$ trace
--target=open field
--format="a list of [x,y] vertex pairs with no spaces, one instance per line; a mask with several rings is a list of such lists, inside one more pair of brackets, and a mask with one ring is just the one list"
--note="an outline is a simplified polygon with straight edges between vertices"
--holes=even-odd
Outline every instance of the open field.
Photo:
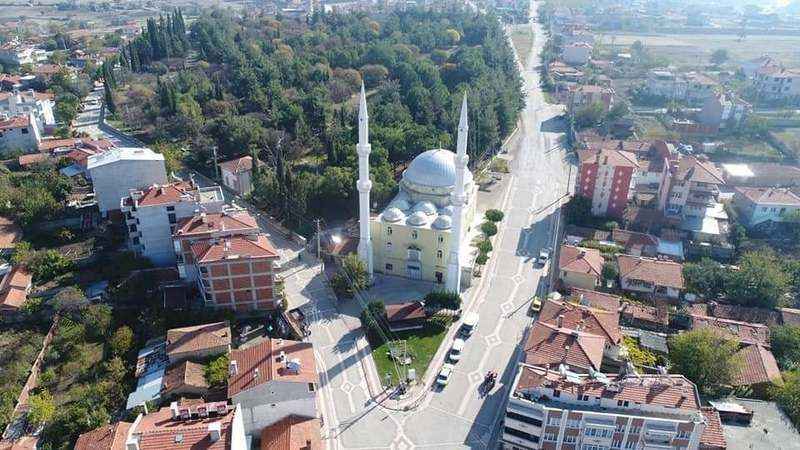
[[598,39],[609,48],[613,45],[616,50],[624,50],[629,48],[637,39],[658,56],[664,56],[670,59],[675,65],[707,65],[712,52],[718,49],[725,49],[729,52],[731,62],[752,59],[767,53],[783,62],[788,66],[800,66],[800,53],[796,52],[800,44],[800,36],[777,36],[759,35],[747,36],[741,43],[738,36],[731,34],[654,34],[610,33],[606,35],[599,35]]
[[520,58],[521,63],[525,66],[527,65],[534,39],[533,32],[529,25],[525,24],[526,25],[515,26],[511,33],[511,38],[514,46]]
[[[417,380],[421,381],[424,377],[431,360],[437,351],[445,335],[450,324],[450,318],[433,317],[429,320],[424,329],[399,332],[395,333],[399,339],[406,340],[409,352],[412,357],[412,362],[407,368],[416,370]],[[373,344],[373,356],[377,370],[383,383],[387,373],[391,374],[392,385],[397,385],[397,378],[394,365],[389,356],[389,347],[387,343],[379,345]]]
[[776,138],[776,139],[784,145],[796,158],[800,156],[800,128],[787,128],[771,132]]
[[783,160],[783,155],[771,145],[764,140],[748,138],[729,137],[718,141],[722,143],[724,147],[708,154],[712,160],[727,161],[736,160],[740,158],[754,161],[775,162],[779,162]]

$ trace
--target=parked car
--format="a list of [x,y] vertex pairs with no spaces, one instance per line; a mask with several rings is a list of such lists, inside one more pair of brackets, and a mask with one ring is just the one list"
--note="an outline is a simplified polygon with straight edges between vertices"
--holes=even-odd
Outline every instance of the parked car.
[[436,379],[436,384],[442,387],[446,386],[448,383],[454,367],[452,364],[445,363],[442,367],[439,374]]
[[460,334],[466,338],[472,335],[478,324],[479,316],[476,312],[469,312],[465,317],[463,321],[462,325],[460,329]]
[[537,261],[539,265],[543,266],[546,264],[550,257],[550,250],[549,248],[545,248],[541,250],[540,249],[539,255]]
[[453,343],[449,355],[449,359],[454,363],[458,362],[461,358],[463,350],[465,345],[465,341],[460,338],[456,338]]
[[538,296],[534,296],[531,302],[530,309],[531,312],[535,312],[538,313],[541,309],[542,305],[542,301],[541,300]]

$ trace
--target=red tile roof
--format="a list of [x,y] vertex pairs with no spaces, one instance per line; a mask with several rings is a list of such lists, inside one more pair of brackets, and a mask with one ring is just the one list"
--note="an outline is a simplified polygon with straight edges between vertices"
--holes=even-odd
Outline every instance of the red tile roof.
[[[277,339],[268,339],[261,343],[248,348],[233,350],[229,356],[231,364],[236,361],[237,369],[235,374],[230,376],[228,380],[228,397],[231,398],[239,393],[273,380],[304,383],[318,383],[313,347],[311,343]],[[295,372],[289,369],[286,365],[295,360],[299,362],[299,371]],[[281,360],[281,351],[285,356],[285,360]]]
[[209,385],[205,378],[205,366],[191,361],[186,361],[171,367],[165,373],[162,384],[162,395],[168,397],[170,393],[176,390],[184,388],[203,389],[208,389]]
[[48,155],[43,153],[32,153],[34,154],[29,154],[18,156],[18,162],[19,166],[24,167],[34,164],[43,162],[48,159]]
[[700,438],[699,450],[725,450],[727,446],[719,413],[714,408],[704,407],[700,409],[706,421],[706,426]]
[[600,277],[604,263],[604,260],[599,250],[595,249],[586,248],[567,245],[562,245],[559,257],[559,270],[594,275]]
[[742,348],[737,353],[742,360],[738,370],[734,377],[733,386],[745,386],[764,383],[782,383],[782,377],[776,361],[771,351],[761,345],[746,345]]
[[263,429],[261,433],[261,450],[321,450],[322,448],[320,428],[321,430],[321,424],[319,420],[315,418],[308,418],[292,415],[284,418]]
[[574,383],[566,379],[556,370],[547,370],[543,367],[535,367],[524,365],[519,368],[522,372],[517,386],[518,391],[528,391],[541,387],[545,387],[559,390],[563,393],[576,396],[583,395],[621,401],[688,410],[700,410],[700,401],[693,383],[681,375],[669,375],[669,381],[665,380],[663,375],[652,375],[644,374],[636,376],[628,376],[616,374],[606,374],[611,384],[619,389],[610,389],[608,385],[585,375],[581,375],[582,383]]
[[421,302],[407,302],[409,303],[391,304],[386,306],[386,315],[389,322],[408,320],[422,319],[426,318],[426,315],[424,307]]
[[739,342],[747,344],[757,344],[769,346],[770,340],[770,335],[769,328],[763,324],[759,324],[697,315],[691,315],[692,321],[692,329],[705,328],[709,328],[720,331],[731,338]]
[[22,231],[20,227],[12,220],[4,216],[0,216],[0,249],[6,249],[13,248],[16,243],[21,239]]
[[111,424],[105,425],[80,435],[75,445],[74,450],[124,450],[128,433],[133,424],[126,422],[117,422]]
[[[164,407],[156,412],[143,416],[132,434],[139,437],[139,450],[224,450],[230,448],[233,418],[236,410],[230,410],[223,416],[183,420],[172,418],[172,410],[168,407]],[[209,425],[220,422],[220,439],[215,442],[212,441]]]
[[599,147],[601,148],[595,148],[579,150],[578,154],[581,164],[589,164],[608,165],[616,167],[622,167],[639,168],[636,156],[634,153],[618,149]]
[[640,303],[623,302],[621,313],[622,317],[629,320],[651,323],[658,326],[669,326],[669,315],[667,305],[662,305],[657,307],[639,304]]
[[48,152],[54,150],[58,148],[63,148],[74,147],[80,143],[80,139],[74,138],[69,138],[65,139],[51,139],[43,140],[39,143],[38,147],[39,151]]
[[255,219],[247,211],[239,211],[235,212],[228,212],[209,214],[199,214],[192,217],[180,220],[174,236],[197,236],[210,235],[217,232],[229,231],[233,234],[238,231],[258,231],[259,227]]
[[612,232],[612,240],[616,243],[626,248],[641,247],[649,246],[654,247],[658,247],[658,239],[651,235],[628,230],[614,229]]
[[684,289],[684,281],[682,271],[683,267],[682,264],[668,261],[663,261],[651,258],[638,257],[627,255],[619,255],[617,261],[619,268],[619,274],[620,278],[632,279],[650,282],[658,286],[664,286],[679,289]]
[[196,352],[224,346],[229,346],[231,343],[231,331],[228,321],[172,329],[168,330],[166,339],[167,345],[166,351],[168,355],[190,352]]
[[715,166],[713,162],[707,160],[703,160],[694,156],[683,156],[680,160],[674,178],[677,180],[715,184],[725,184],[724,178],[722,172]]
[[734,190],[738,193],[752,202],[759,205],[785,205],[800,206],[800,197],[788,188],[764,187],[739,187]]
[[599,370],[601,363],[606,340],[602,337],[592,334],[563,328],[559,329],[556,326],[537,321],[531,329],[528,339],[524,346],[525,362],[529,364],[543,366],[549,364],[553,367],[557,367],[561,364],[586,370],[590,369]]
[[17,128],[27,128],[29,125],[29,116],[16,116],[5,120],[0,121],[0,130],[12,129]]
[[771,309],[748,307],[737,305],[715,303],[710,306],[708,314],[700,314],[724,319],[735,320],[745,322],[763,324],[769,326],[779,325],[781,322],[781,313]]
[[199,263],[210,263],[233,259],[251,258],[278,258],[279,256],[266,235],[262,234],[257,235],[239,236],[233,236],[201,240],[192,244],[191,249],[195,260]]
[[138,199],[138,205],[142,207],[151,206],[156,206],[179,202],[188,195],[195,189],[194,185],[190,182],[186,181],[177,182],[163,185],[156,185],[150,186],[142,190]]
[[603,309],[602,310],[615,312],[619,311],[621,303],[621,297],[612,294],[596,291],[577,288],[572,288],[570,292],[571,301],[584,304],[593,308]]
[[538,320],[545,323],[558,326],[559,317],[561,317],[561,327],[578,330],[603,337],[609,342],[616,345],[621,341],[622,337],[619,327],[619,315],[617,311],[612,312],[548,299],[544,304],[539,315]]
[[219,165],[221,170],[224,170],[236,174],[252,170],[253,164],[253,158],[250,156],[246,156],[220,163]]
[[9,311],[16,311],[24,304],[27,299],[28,291],[32,281],[32,276],[27,270],[17,265],[4,275],[0,284],[0,310]]

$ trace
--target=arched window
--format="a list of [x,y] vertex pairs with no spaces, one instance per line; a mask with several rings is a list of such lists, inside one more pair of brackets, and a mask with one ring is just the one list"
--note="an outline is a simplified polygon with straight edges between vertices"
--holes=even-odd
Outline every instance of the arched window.
[[445,242],[444,241],[444,236],[440,235],[438,238],[438,242],[441,243]]
[[392,244],[391,242],[387,242],[386,245],[386,249],[387,251],[391,251],[392,249]]
[[442,259],[443,257],[443,251],[441,250],[437,250],[437,257],[438,259]]
[[411,235],[412,239],[417,239],[418,237],[418,232],[416,230],[412,230]]
[[387,235],[392,235],[392,229],[391,227],[387,227]]

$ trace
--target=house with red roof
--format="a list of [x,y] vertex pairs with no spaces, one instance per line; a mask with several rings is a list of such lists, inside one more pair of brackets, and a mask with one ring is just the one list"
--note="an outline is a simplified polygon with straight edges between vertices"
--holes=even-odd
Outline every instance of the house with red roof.
[[261,450],[322,450],[323,446],[322,443],[320,430],[322,425],[320,420],[316,418],[309,418],[298,416],[289,416],[265,428],[261,433]]
[[[252,179],[254,162],[252,156],[245,156],[224,162],[219,164],[220,171],[224,185],[230,189],[242,195],[249,194],[252,190]],[[263,164],[259,161],[258,163],[259,166]]]
[[558,262],[559,278],[562,284],[567,287],[571,287],[592,290],[600,285],[604,260],[599,250],[568,245],[562,245],[560,249]]
[[246,434],[258,435],[261,431],[287,417],[296,416],[312,419],[318,417],[316,402],[316,392],[319,383],[312,344],[307,342],[293,341],[282,339],[267,339],[256,345],[231,351],[229,358],[228,396],[231,402],[240,406]]
[[642,294],[648,294],[653,297],[677,300],[684,289],[683,264],[651,258],[638,257],[627,255],[620,255],[616,258],[619,269],[619,277],[621,289],[631,292]]
[[578,304],[549,299],[544,304],[538,316],[538,321],[562,328],[567,328],[600,336],[605,339],[604,356],[614,359],[619,359],[619,347],[622,340],[622,334],[619,327],[619,315],[617,311],[608,311]]
[[552,325],[538,320],[530,330],[528,338],[523,347],[525,364],[541,366],[548,366],[556,368],[563,365],[570,370],[580,373],[587,373],[600,370],[606,345],[606,339],[601,336],[587,332],[573,329],[560,327],[556,324]]
[[200,361],[211,357],[228,353],[231,349],[232,337],[230,326],[228,322],[211,323],[171,329],[167,331],[165,352],[170,364],[176,364],[183,361],[190,360]]
[[790,188],[767,187],[737,187],[735,191],[733,204],[739,213],[739,218],[745,226],[752,227],[764,224],[769,225],[776,223],[785,222],[800,211],[800,196]]

